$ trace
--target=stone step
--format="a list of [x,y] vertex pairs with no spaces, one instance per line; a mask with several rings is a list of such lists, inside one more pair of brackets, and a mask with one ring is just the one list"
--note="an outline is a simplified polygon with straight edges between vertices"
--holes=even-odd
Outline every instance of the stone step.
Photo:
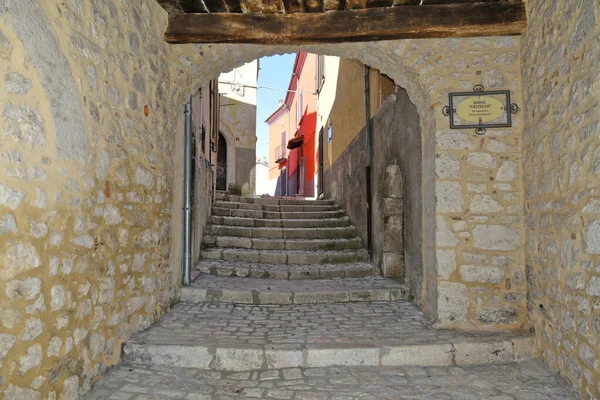
[[273,305],[259,306],[218,303],[199,303],[184,301],[177,304],[156,323],[124,344],[122,355],[124,361],[140,364],[198,368],[222,371],[244,371],[303,367],[307,368],[339,366],[442,366],[482,364],[502,364],[530,359],[533,351],[533,339],[528,335],[485,332],[472,333],[435,329],[427,318],[409,301],[400,300],[391,302]]
[[258,211],[283,212],[308,212],[331,211],[335,211],[339,210],[339,206],[335,204],[331,205],[271,205],[247,203],[217,201],[212,204],[212,208],[221,208]]
[[311,279],[327,279],[337,277],[343,277],[354,278],[380,275],[379,268],[369,263],[362,262],[343,264],[288,265],[261,263],[255,263],[217,260],[202,260],[196,265],[195,270],[205,275],[245,277],[267,279],[288,279],[292,280]]
[[309,228],[269,228],[265,227],[261,228],[221,225],[209,225],[207,229],[207,234],[214,236],[230,236],[252,238],[277,239],[312,239],[355,238],[357,235],[356,227],[352,226],[340,227],[335,227],[331,228],[325,227],[319,229]]
[[263,211],[257,210],[232,209],[213,206],[212,209],[212,215],[217,216],[223,216],[247,218],[262,219],[324,219],[339,218],[344,216],[344,210],[326,211],[304,212],[293,211],[287,212]]
[[251,204],[274,205],[332,205],[336,204],[335,201],[330,199],[320,200],[299,199],[293,198],[277,198],[273,197],[271,198],[267,197],[263,198],[259,197],[245,197],[229,195],[219,195],[217,192],[216,200],[218,201],[233,202]]
[[363,247],[361,238],[343,239],[274,239],[254,238],[227,236],[217,236],[205,235],[203,242],[203,248],[234,248],[264,250],[306,250],[310,251],[325,250],[334,250],[359,249]]
[[385,301],[394,301],[406,298],[407,292],[404,285],[396,281],[381,277],[345,278],[336,278],[316,280],[271,280],[248,278],[202,275],[193,282],[192,286],[182,288],[181,301],[206,302],[219,302],[240,304],[267,305],[330,303]]
[[207,260],[244,261],[243,262],[285,264],[325,264],[363,262],[368,260],[368,253],[363,249],[339,251],[327,250],[316,251],[280,250],[263,250],[249,249],[229,248],[225,249],[219,248],[201,249],[201,258]]
[[313,219],[259,219],[248,217],[239,217],[217,216],[212,215],[211,218],[211,224],[216,225],[251,227],[284,228],[324,228],[347,227],[351,225],[349,217],[345,216],[337,218]]
[[212,399],[278,399],[313,400],[333,399],[420,400],[448,399],[461,400],[521,400],[546,399],[575,400],[580,398],[557,373],[551,371],[537,359],[500,365],[448,366],[423,368],[419,366],[371,367],[288,368],[254,371],[218,371],[157,365],[140,365],[127,363],[112,367],[82,400],[173,399],[207,400]]

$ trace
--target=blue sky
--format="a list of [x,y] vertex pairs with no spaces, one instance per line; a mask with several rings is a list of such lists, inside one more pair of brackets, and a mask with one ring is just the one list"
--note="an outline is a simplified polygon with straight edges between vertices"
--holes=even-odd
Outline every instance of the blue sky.
[[264,121],[278,108],[277,103],[278,99],[284,98],[290,79],[296,54],[285,54],[287,55],[266,57],[260,59],[260,68],[258,82],[258,86],[266,86],[283,89],[283,90],[258,89],[257,97],[257,112],[256,135],[258,137],[256,153],[257,157],[267,158],[268,150],[268,126]]

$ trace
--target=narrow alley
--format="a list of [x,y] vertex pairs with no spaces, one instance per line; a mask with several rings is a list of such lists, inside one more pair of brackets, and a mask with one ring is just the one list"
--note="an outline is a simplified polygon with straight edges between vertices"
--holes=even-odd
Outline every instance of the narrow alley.
[[600,400],[600,0],[0,0],[0,400],[221,400],[244,399],[345,400]]

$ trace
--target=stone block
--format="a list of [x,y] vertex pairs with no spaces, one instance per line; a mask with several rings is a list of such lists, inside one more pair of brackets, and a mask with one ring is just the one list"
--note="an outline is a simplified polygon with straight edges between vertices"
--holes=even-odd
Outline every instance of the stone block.
[[504,210],[504,206],[499,202],[494,199],[488,195],[478,195],[473,196],[470,201],[470,204],[469,208],[472,213],[495,213],[500,212]]
[[479,321],[484,324],[509,324],[517,322],[518,318],[518,314],[516,310],[512,308],[507,307],[503,308],[495,307],[490,307],[483,310],[478,311],[476,314]]
[[384,252],[383,257],[382,268],[383,276],[390,278],[397,278],[404,277],[405,267],[405,259],[403,253],[393,252]]
[[216,350],[214,367],[216,370],[227,371],[248,371],[262,369],[265,362],[262,349],[257,346],[231,346],[226,348],[218,347]]
[[386,347],[382,350],[381,365],[386,366],[449,366],[453,364],[454,352],[452,344],[446,343],[444,344],[431,344],[391,347]]
[[265,349],[265,355],[267,364],[267,368],[272,369],[290,368],[303,367],[305,366],[304,358],[302,350],[284,349]]
[[513,346],[514,360],[518,362],[525,361],[537,356],[537,350],[534,341],[532,337],[517,337],[511,339]]
[[514,361],[513,346],[511,340],[485,341],[475,341],[474,339],[456,340],[449,340],[454,344],[455,354],[455,365],[493,364],[491,363],[506,363]]
[[329,344],[327,345],[308,345],[306,351],[307,357],[306,366],[310,368],[318,367],[341,366],[379,366],[379,361],[380,349],[377,347],[354,344],[345,346]]
[[505,274],[504,268],[498,267],[488,266],[470,265],[464,265],[460,267],[460,272],[462,280],[466,282],[490,283],[497,284],[503,282]]
[[[208,347],[195,345],[190,346],[161,344],[162,345],[147,345],[147,355],[152,364],[162,365],[186,368],[193,368],[208,369],[214,357],[214,353],[210,351]],[[140,360],[130,359],[130,361],[143,362],[149,359],[143,358]]]
[[462,212],[464,208],[464,204],[462,186],[460,182],[440,182],[435,185],[436,195],[436,211],[440,213],[447,213]]
[[468,164],[476,167],[487,168],[492,169],[497,167],[497,161],[491,154],[482,152],[475,152],[469,154],[468,159]]
[[438,282],[438,319],[440,323],[451,323],[466,320],[469,303],[468,291],[466,285],[460,283],[448,282]]
[[456,250],[437,250],[436,252],[437,266],[438,278],[448,280],[452,274],[456,269]]
[[521,248],[521,232],[519,229],[511,227],[499,225],[478,225],[473,229],[474,243],[475,247],[486,250],[512,251]]
[[441,216],[436,216],[436,244],[441,247],[453,247],[458,244],[458,240],[454,233],[451,231],[450,226],[446,219]]

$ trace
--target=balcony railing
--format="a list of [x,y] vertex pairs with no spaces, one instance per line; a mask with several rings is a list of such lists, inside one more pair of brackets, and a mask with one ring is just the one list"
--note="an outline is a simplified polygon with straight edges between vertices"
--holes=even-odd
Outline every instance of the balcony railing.
[[275,160],[276,163],[280,163],[286,160],[287,160],[287,150],[285,145],[281,145],[277,147],[276,147],[274,152]]

